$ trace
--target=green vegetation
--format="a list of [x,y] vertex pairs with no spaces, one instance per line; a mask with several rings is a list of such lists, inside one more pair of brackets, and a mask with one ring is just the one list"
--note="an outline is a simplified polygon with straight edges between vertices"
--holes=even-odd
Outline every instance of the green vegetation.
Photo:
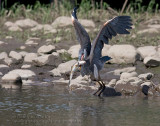
[[[63,15],[66,16],[70,16],[73,6],[69,1],[63,0],[60,4],[56,5],[54,3],[52,4],[44,5],[37,1],[35,5],[30,5],[26,6],[15,3],[11,8],[7,9],[6,10],[6,5],[7,1],[6,1],[1,4],[0,19],[0,26],[4,27],[3,26],[4,22],[7,21],[13,21],[13,22],[19,19],[29,18],[34,20],[41,24],[46,24],[46,23],[50,24],[58,17]],[[151,0],[148,6],[142,6],[142,0],[135,0],[135,2],[130,2],[125,8],[122,14],[123,15],[130,15],[132,18],[135,29],[133,29],[130,36],[121,36],[117,38],[117,37],[113,39],[112,44],[122,44],[126,43],[131,44],[138,46],[145,45],[158,45],[160,40],[160,37],[156,34],[153,36],[147,36],[137,34],[137,31],[142,28],[143,25],[146,20],[150,19],[155,16],[159,15],[160,13],[158,10],[159,5],[154,1],[156,0]],[[118,15],[120,15],[120,10],[115,10],[110,7],[107,3],[103,2],[102,4],[98,3],[93,4],[91,0],[82,0],[82,1],[79,6],[78,13],[78,18],[92,19],[96,24],[96,28],[97,26],[98,30],[101,26],[106,20]],[[30,32],[29,30],[25,30],[22,32],[10,32],[6,31],[6,33],[3,27],[2,29],[3,31],[4,32],[0,31],[0,39],[4,38],[7,35],[13,36],[23,42],[29,37],[39,37],[43,40],[46,40],[48,38],[52,39],[52,42],[56,43],[60,42],[58,38],[62,37],[61,41],[68,40],[68,41],[73,40],[71,41],[76,40],[73,27],[70,32],[66,32],[65,29],[60,29],[57,33],[53,34],[49,33],[50,34],[44,34],[43,30],[36,32]],[[93,30],[91,30],[95,32],[89,32],[89,36],[90,35],[92,40],[94,39],[97,34],[98,31]],[[135,36],[136,37],[131,37],[131,36]]]

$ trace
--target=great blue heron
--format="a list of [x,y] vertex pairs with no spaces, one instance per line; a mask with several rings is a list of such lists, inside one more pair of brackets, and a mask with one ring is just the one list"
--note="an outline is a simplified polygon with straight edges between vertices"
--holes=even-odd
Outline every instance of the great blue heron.
[[79,22],[77,18],[76,13],[77,8],[74,8],[74,9],[71,15],[73,25],[75,29],[77,38],[81,46],[80,51],[79,49],[78,61],[72,68],[70,78],[71,81],[73,74],[74,70],[75,72],[78,68],[80,71],[82,76],[87,75],[94,77],[94,79],[98,82],[100,86],[96,92],[94,94],[95,96],[98,92],[98,96],[100,96],[102,92],[103,92],[105,88],[105,84],[103,82],[100,77],[99,71],[104,67],[105,62],[111,59],[109,56],[103,56],[102,58],[102,51],[104,44],[108,44],[109,39],[112,39],[112,36],[116,36],[118,34],[129,34],[129,30],[128,32],[127,29],[132,29],[131,17],[129,16],[118,16],[104,23],[97,36],[91,46],[90,38],[87,32],[86,31]]

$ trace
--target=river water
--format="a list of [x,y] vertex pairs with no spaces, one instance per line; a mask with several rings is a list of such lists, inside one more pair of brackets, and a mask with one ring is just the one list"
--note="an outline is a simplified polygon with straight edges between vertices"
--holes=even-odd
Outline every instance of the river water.
[[134,96],[130,97],[124,97],[120,96],[112,97],[100,97],[94,96],[90,94],[81,94],[69,93],[65,85],[42,85],[38,86],[38,85],[27,86],[23,85],[21,89],[8,89],[0,88],[0,126],[19,126],[23,125],[32,126],[64,126],[160,126],[160,97],[154,97],[150,98],[144,97],[139,98]]

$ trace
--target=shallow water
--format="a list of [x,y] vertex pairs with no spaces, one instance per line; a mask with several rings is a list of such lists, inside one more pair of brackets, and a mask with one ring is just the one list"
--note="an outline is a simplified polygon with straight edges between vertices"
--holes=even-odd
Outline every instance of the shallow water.
[[100,126],[144,126],[158,126],[160,122],[159,118],[160,114],[160,98],[156,97],[152,98],[122,97],[119,96],[115,97],[105,97],[101,98],[94,96],[90,94],[79,94],[69,93],[65,85],[56,86],[50,85],[45,86],[43,85],[39,86],[35,85],[33,86],[24,86],[20,89],[0,89],[0,126],[11,126],[9,125],[15,126],[19,125],[40,126],[58,125],[63,126],[88,126],[90,125],[95,126],[99,125]]

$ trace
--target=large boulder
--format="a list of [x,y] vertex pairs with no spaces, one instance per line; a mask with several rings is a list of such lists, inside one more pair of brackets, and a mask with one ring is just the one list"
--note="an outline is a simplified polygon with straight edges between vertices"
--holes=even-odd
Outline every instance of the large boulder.
[[36,76],[36,75],[33,71],[29,70],[25,69],[27,70],[21,69],[16,69],[11,71],[7,74],[19,74],[22,79],[25,78],[26,79],[30,78],[34,76]]
[[129,73],[125,72],[121,74],[120,79],[124,79],[122,80],[127,79],[133,77],[137,77],[139,75],[135,72],[133,72]]
[[20,75],[18,74],[12,73],[9,73],[5,74],[2,78],[2,83],[7,83],[20,84],[21,85],[22,84],[22,80]]
[[35,21],[31,19],[21,19],[23,20],[18,20],[14,23],[18,26],[24,28],[30,28],[35,26],[39,24]]
[[113,45],[113,46],[109,48],[108,53],[108,57],[109,55],[112,59],[111,58],[110,62],[115,63],[121,64],[122,63],[127,63],[125,64],[130,63],[135,63],[136,59],[137,52],[136,51],[135,47],[131,45]]
[[51,71],[50,71],[53,76],[61,76],[61,74],[69,73],[71,71],[71,67],[78,61],[75,60],[70,60],[70,61],[63,63],[59,64],[59,66]]
[[69,54],[71,54],[71,57],[74,58],[78,58],[79,48],[80,50],[80,45],[79,44],[77,45],[71,46],[69,50],[68,51]]
[[33,58],[33,63],[37,66],[50,65],[54,66],[58,66],[59,65],[61,61],[60,57],[56,55],[51,54],[49,55],[43,55],[34,59]]
[[9,26],[8,30],[14,32],[19,31],[23,31],[19,26],[15,25],[10,27]]
[[55,46],[51,45],[44,45],[40,47],[37,51],[39,55],[46,54],[50,54],[55,51]]
[[160,57],[153,57],[147,56],[149,57],[145,57],[143,63],[144,63],[146,67],[156,67],[160,65]]
[[156,52],[156,47],[154,46],[143,46],[145,47],[141,47],[137,48],[137,53],[140,54],[141,58],[144,59],[145,57],[149,57],[150,56],[151,57],[156,55],[157,51]]
[[105,44],[102,50],[102,56],[107,56],[108,54],[109,48],[110,50],[111,45],[107,45]]
[[11,51],[9,54],[10,57],[15,59],[19,61],[22,60],[22,55],[19,53],[15,51]]
[[[59,27],[65,27],[73,24],[72,23],[72,22],[70,17],[65,16],[61,16],[61,17],[56,18],[52,24],[52,25],[54,28]],[[83,25],[81,26],[88,27],[95,27],[95,23],[91,20],[81,19],[79,19],[79,22]]]
[[3,59],[8,58],[8,54],[5,52],[1,52],[0,55],[0,60],[5,60]]
[[115,89],[117,91],[124,95],[134,95],[138,92],[140,91],[140,85],[144,82],[142,80],[137,77],[133,77],[128,79],[122,80],[120,80],[116,82]]
[[24,62],[31,63],[32,63],[33,60],[38,57],[36,53],[27,53],[24,58]]
[[88,27],[93,27],[94,28],[95,27],[95,23],[91,20],[83,19],[79,19],[79,22],[83,25],[81,26]]

